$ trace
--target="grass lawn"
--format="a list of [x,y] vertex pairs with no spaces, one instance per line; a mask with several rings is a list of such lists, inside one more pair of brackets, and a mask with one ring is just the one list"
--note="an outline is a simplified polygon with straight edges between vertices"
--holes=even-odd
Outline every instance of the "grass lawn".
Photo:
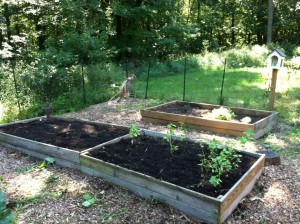
[[[275,109],[279,113],[280,119],[280,137],[284,142],[278,140],[275,135],[270,134],[260,141],[264,142],[264,146],[274,151],[280,151],[281,154],[286,154],[290,156],[299,155],[300,139],[300,70],[283,70],[278,73],[276,90]],[[244,69],[226,69],[223,94],[226,98],[225,105],[264,110],[268,110],[269,89],[271,78],[271,71],[263,68],[256,69],[252,68]],[[220,96],[223,72],[223,70],[203,70],[191,72],[186,74],[186,95],[185,100],[190,101],[214,104],[218,104],[218,99]],[[150,76],[148,90],[148,98],[153,99],[158,99],[162,101],[183,100],[183,74],[158,76],[151,77],[151,71]],[[147,76],[139,76],[134,84],[134,91],[137,97],[144,98],[145,94]]]

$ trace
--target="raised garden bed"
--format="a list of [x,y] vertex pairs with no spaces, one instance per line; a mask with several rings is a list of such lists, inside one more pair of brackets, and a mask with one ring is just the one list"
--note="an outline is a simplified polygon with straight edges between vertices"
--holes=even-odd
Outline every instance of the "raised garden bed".
[[[110,182],[128,189],[140,196],[145,198],[158,200],[169,204],[179,209],[188,214],[210,223],[221,223],[229,216],[236,207],[242,198],[251,191],[256,181],[261,175],[264,165],[264,155],[245,152],[239,152],[242,156],[242,160],[240,168],[232,173],[226,178],[222,180],[222,185],[216,188],[209,185],[198,185],[201,181],[200,169],[198,165],[201,161],[197,155],[200,151],[200,145],[193,140],[189,140],[182,142],[176,142],[180,148],[178,152],[170,153],[168,144],[162,140],[163,135],[160,133],[144,130],[145,135],[136,139],[133,145],[131,140],[128,136],[114,140],[109,143],[103,145],[100,148],[88,150],[80,155],[81,167],[81,171],[92,175],[99,176]],[[206,151],[208,144],[202,143]]]
[[0,144],[9,147],[16,149],[31,156],[43,159],[50,156],[55,158],[57,163],[60,165],[77,169],[80,169],[80,161],[79,154],[89,149],[94,149],[104,143],[127,134],[128,132],[128,127],[113,125],[103,123],[64,118],[52,117],[48,121],[44,116],[32,119],[0,125]]
[[[276,124],[278,119],[278,113],[276,112],[259,110],[222,106],[233,111],[236,116],[232,121],[212,119],[206,115],[214,109],[220,108],[220,106],[200,103],[193,103],[178,101],[174,101],[168,103],[146,109],[141,111],[142,121],[165,124],[172,123],[176,124],[180,122],[184,122],[185,126],[197,129],[235,136],[244,136],[243,132],[250,130],[254,133],[253,138],[256,139],[271,131]],[[251,122],[247,123],[240,122],[245,117],[251,118]]]

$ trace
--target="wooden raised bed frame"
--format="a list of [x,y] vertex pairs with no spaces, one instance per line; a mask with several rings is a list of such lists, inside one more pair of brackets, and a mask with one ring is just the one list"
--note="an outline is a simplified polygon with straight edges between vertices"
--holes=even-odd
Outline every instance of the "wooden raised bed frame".
[[[220,198],[214,198],[173,184],[153,178],[153,177],[142,174],[92,157],[87,154],[92,150],[88,150],[80,155],[81,171],[94,176],[99,176],[110,182],[128,189],[141,197],[153,200],[154,199],[164,202],[171,205],[188,214],[208,223],[221,223],[231,214],[241,200],[243,198],[251,191],[256,181],[260,176],[263,170],[265,157],[259,154],[246,152],[241,152],[257,158],[256,162],[225,195]],[[146,135],[162,138],[163,134],[155,132],[144,130]],[[116,139],[107,144],[120,141],[120,139]]]
[[217,120],[194,116],[188,115],[168,113],[157,111],[160,107],[164,106],[164,107],[175,103],[182,104],[189,104],[204,109],[212,110],[216,108],[220,108],[221,106],[208,104],[178,101],[174,101],[167,103],[141,110],[142,121],[165,124],[172,123],[177,124],[182,121],[187,127],[223,134],[226,134],[234,136],[243,136],[245,131],[250,130],[254,133],[253,139],[257,139],[272,130],[272,128],[276,125],[278,118],[278,114],[277,112],[258,110],[223,106],[222,107],[231,109],[235,114],[241,114],[247,116],[260,116],[264,118],[252,124],[248,124],[236,122],[221,120]]
[[[44,159],[49,156],[56,159],[56,163],[62,166],[76,169],[80,170],[80,154],[88,150],[100,148],[102,144],[100,144],[91,148],[84,150],[80,152],[75,150],[65,148],[43,143],[4,133],[0,131],[0,144],[6,147],[15,149],[22,152],[26,154],[37,158]],[[66,121],[80,121],[89,124],[105,126],[113,126],[117,128],[125,130],[129,130],[129,128],[124,126],[114,125],[105,123],[95,122],[71,118],[51,117],[51,119],[54,119]],[[38,117],[30,119],[19,121],[1,125],[0,126],[4,127],[2,126],[12,125],[20,123],[26,123],[42,119],[47,119],[44,115],[43,117]]]

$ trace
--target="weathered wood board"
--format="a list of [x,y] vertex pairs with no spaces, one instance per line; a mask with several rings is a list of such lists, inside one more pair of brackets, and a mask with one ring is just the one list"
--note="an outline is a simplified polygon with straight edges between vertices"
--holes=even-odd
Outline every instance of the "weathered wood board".
[[[75,150],[55,146],[31,140],[16,136],[5,133],[0,131],[0,145],[18,150],[26,154],[37,158],[44,159],[49,156],[56,159],[56,163],[62,166],[76,169],[80,169],[80,159],[79,155],[84,152],[99,148],[103,144],[100,144],[91,148],[84,150],[80,152]],[[51,117],[51,119],[54,119],[68,121],[77,121],[84,122],[88,124],[103,126],[107,126],[111,127],[112,126],[116,128],[125,130],[129,130],[129,128],[125,126],[115,125],[104,123],[88,121],[70,118]],[[19,121],[1,125],[2,126],[19,124],[20,123],[26,123],[38,120],[45,119],[45,117],[39,117],[30,119],[27,120]]]
[[196,116],[182,114],[168,113],[159,111],[160,108],[170,106],[176,104],[184,106],[185,105],[190,105],[198,107],[202,109],[212,110],[221,106],[217,105],[195,103],[191,103],[180,101],[173,101],[157,106],[148,108],[141,111],[142,121],[150,122],[154,123],[167,124],[172,123],[177,124],[182,121],[185,125],[185,126],[201,130],[209,131],[217,133],[230,135],[235,136],[243,136],[245,131],[250,130],[255,133],[254,134],[253,138],[256,139],[271,131],[276,124],[278,119],[278,113],[271,111],[256,110],[243,108],[231,107],[222,106],[222,107],[231,109],[236,115],[255,116],[263,117],[261,119],[252,124],[248,124],[230,121],[209,119],[207,118]]
[[[88,151],[80,155],[81,171],[94,176],[99,176],[110,182],[128,189],[140,196],[149,199],[155,199],[166,203],[188,214],[208,223],[221,223],[231,214],[243,197],[245,197],[252,189],[255,183],[262,173],[264,165],[264,155],[246,152],[241,152],[257,159],[255,163],[225,195],[218,198],[214,198],[173,184],[153,178],[153,177],[134,171],[91,157]],[[163,134],[153,131],[144,130],[144,134],[156,137],[162,137]],[[198,140],[188,139],[194,142]],[[117,143],[120,139],[113,141]],[[110,144],[114,144],[112,141]]]

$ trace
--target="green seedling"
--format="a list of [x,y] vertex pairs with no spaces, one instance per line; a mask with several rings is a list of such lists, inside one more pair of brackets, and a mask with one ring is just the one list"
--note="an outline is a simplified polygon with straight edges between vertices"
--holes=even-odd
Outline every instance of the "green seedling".
[[172,154],[180,149],[179,148],[175,143],[174,144],[175,140],[173,137],[174,133],[174,128],[176,128],[176,125],[175,125],[171,123],[166,126],[167,128],[167,133],[163,136],[163,140],[169,143],[170,149],[170,153]]
[[133,145],[135,142],[135,137],[136,139],[139,135],[140,137],[140,133],[137,126],[133,124],[131,126],[130,124],[129,135],[132,139],[131,142]]
[[90,194],[84,194],[83,197],[84,201],[85,200],[82,204],[83,207],[88,208],[92,206],[94,203],[95,205],[96,199],[96,198],[91,196]]
[[131,126],[130,124],[129,135],[129,136],[133,138],[137,138],[140,134],[137,126],[133,124]]

